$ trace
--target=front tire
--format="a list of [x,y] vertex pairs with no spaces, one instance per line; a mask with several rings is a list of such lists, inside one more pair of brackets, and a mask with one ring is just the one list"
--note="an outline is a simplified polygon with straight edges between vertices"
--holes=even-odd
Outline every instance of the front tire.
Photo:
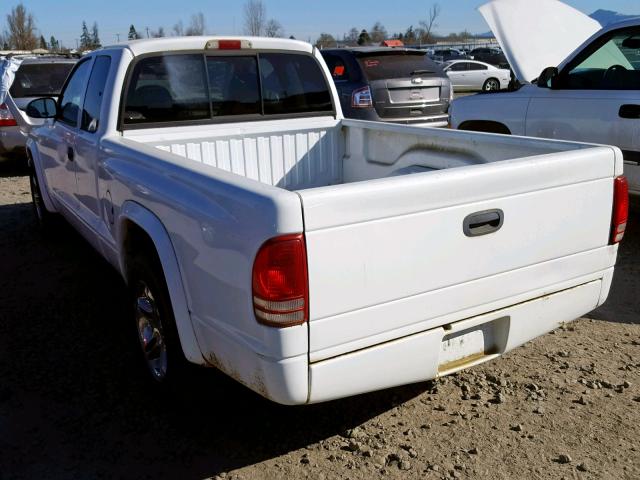
[[500,90],[500,83],[497,79],[493,78],[491,78],[486,80],[482,88],[484,92],[495,92]]
[[37,175],[35,167],[32,161],[29,161],[29,178],[33,210],[40,227],[46,229],[51,227],[54,220],[55,214],[48,211],[44,202],[40,185]]
[[128,272],[128,279],[130,298],[133,305],[133,319],[140,355],[149,380],[154,386],[167,387],[176,384],[180,378],[184,376],[188,363],[182,351],[168,292],[159,260],[139,257],[132,260]]

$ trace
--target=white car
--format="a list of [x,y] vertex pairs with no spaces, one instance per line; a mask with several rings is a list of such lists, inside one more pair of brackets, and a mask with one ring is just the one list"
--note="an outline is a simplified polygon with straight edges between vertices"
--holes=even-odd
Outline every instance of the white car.
[[542,0],[536,3],[525,0],[502,1],[498,0],[481,7],[481,11],[492,27],[522,85],[519,90],[491,95],[467,97],[455,100],[450,108],[451,126],[458,129],[580,141],[615,145],[623,151],[626,171],[632,193],[640,194],[640,19],[630,20],[602,28],[597,22],[556,0]]
[[345,119],[331,75],[318,49],[306,43],[279,39],[236,37],[184,37],[134,41],[93,51],[77,62],[56,102],[45,98],[31,101],[26,112],[47,122],[31,131],[27,146],[35,211],[45,223],[57,213],[65,217],[123,277],[130,291],[132,331],[139,339],[141,364],[159,385],[178,378],[185,361],[218,368],[266,398],[285,404],[309,404],[434,378],[488,361],[601,305],[609,294],[620,239],[625,232],[627,200],[620,151],[613,147],[511,137]]
[[490,92],[502,90],[508,87],[510,79],[510,71],[506,69],[501,69],[492,65],[482,62],[470,60],[455,60],[444,63],[443,69],[450,79],[455,91],[483,91]]

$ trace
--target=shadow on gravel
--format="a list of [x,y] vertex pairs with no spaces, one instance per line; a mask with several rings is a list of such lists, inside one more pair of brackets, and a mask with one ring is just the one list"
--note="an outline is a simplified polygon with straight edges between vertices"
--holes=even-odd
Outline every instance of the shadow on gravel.
[[358,425],[425,391],[425,385],[412,386],[322,405],[297,408],[283,407],[270,403],[212,369],[195,369],[181,390],[162,396],[150,389],[138,364],[121,279],[71,228],[63,224],[51,235],[45,235],[37,228],[29,203],[0,207],[0,432],[0,477],[4,479],[25,478],[167,478],[200,479],[285,454]]
[[630,203],[629,220],[625,236],[620,246],[613,282],[608,300],[603,306],[587,316],[591,318],[619,323],[640,324],[640,196],[631,196]]
[[28,170],[27,165],[25,159],[8,159],[0,158],[0,178],[23,176],[28,174]]

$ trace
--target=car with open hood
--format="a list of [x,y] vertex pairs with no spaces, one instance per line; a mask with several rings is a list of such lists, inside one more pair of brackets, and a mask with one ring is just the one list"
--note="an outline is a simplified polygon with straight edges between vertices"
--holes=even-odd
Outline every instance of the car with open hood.
[[543,0],[533,3],[523,0],[493,0],[479,9],[496,35],[521,85],[512,91],[488,96],[467,97],[456,100],[450,109],[452,127],[458,129],[540,137],[615,145],[623,151],[626,172],[632,193],[640,194],[640,80],[640,18],[629,20],[602,28],[599,23],[580,12],[556,0]]

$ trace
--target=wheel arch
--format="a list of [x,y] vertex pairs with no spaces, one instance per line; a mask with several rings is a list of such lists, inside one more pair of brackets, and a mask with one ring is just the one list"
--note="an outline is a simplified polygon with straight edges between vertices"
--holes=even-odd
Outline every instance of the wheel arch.
[[34,168],[40,188],[40,193],[44,202],[47,211],[54,213],[58,211],[49,193],[48,185],[44,173],[41,168],[40,162],[35,160],[38,158],[31,147],[32,146],[28,143],[25,149],[26,150],[27,164],[28,168]]
[[149,210],[136,202],[128,201],[123,206],[117,223],[120,271],[127,282],[128,261],[136,251],[147,246],[152,249],[160,263],[169,294],[179,338],[184,354],[188,361],[202,365],[206,364],[199,347],[191,321],[187,298],[177,257],[168,233],[159,218]]
[[463,122],[458,126],[458,130],[472,131],[490,133],[503,134],[507,135],[511,135],[511,130],[503,123],[497,121],[487,120],[468,120]]

